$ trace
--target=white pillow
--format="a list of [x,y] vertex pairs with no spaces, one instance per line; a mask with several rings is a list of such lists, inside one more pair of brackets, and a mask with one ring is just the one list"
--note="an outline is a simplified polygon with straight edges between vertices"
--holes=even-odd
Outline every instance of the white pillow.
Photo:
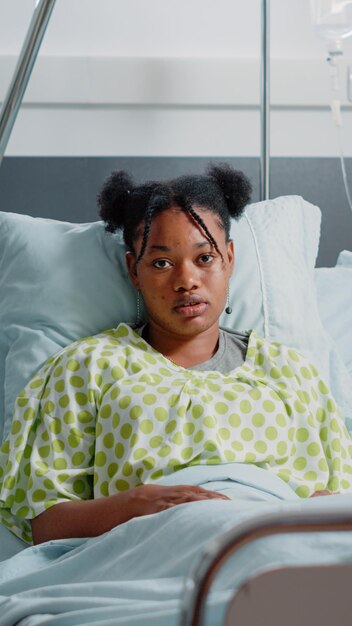
[[[121,321],[133,322],[136,318],[136,297],[126,272],[122,239],[105,233],[102,223],[74,224],[0,212],[0,438],[3,425],[5,437],[9,430],[15,397],[42,364],[49,356],[78,338],[115,326]],[[320,226],[320,210],[296,195],[249,205],[241,220],[232,224],[231,235],[235,242],[236,263],[231,285],[232,316],[222,315],[221,322],[225,326],[241,329],[254,328],[261,334],[295,347],[317,364],[331,385],[337,401],[346,415],[352,415],[352,406],[340,380],[344,376],[343,365],[323,328],[318,312],[313,279],[313,270],[318,249]],[[332,377],[331,365],[337,370]]]
[[314,273],[314,277],[317,291],[317,298],[320,315],[324,326],[326,330],[335,342],[339,352],[351,376],[352,376],[352,251],[344,251],[339,254],[336,266],[331,268],[317,268]]

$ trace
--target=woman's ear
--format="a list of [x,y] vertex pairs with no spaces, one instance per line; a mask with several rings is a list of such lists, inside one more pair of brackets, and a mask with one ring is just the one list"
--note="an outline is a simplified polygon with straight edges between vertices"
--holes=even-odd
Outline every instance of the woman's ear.
[[136,289],[139,289],[139,285],[137,273],[137,263],[135,254],[132,252],[128,251],[125,258],[126,260],[127,269],[129,274],[130,279],[132,283]]
[[235,257],[234,244],[233,240],[229,240],[227,244],[227,253],[229,265],[230,274],[232,274],[234,268],[235,262]]

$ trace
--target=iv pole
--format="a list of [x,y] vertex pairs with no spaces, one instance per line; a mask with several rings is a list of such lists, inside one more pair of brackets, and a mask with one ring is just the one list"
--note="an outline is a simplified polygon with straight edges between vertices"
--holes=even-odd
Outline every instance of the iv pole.
[[2,162],[9,138],[19,110],[41,43],[56,0],[39,0],[36,5],[33,15],[13,76],[0,113],[0,167]]
[[260,181],[260,200],[265,200],[269,199],[270,191],[270,0],[262,0],[261,17],[261,27],[262,29],[261,38],[261,135]]
[[[38,0],[14,74],[0,113],[0,166],[24,95],[45,31],[55,4],[55,0]],[[261,0],[261,25],[262,30],[261,41],[261,146],[260,169],[260,200],[269,199],[270,167],[270,57],[269,14],[270,0]]]

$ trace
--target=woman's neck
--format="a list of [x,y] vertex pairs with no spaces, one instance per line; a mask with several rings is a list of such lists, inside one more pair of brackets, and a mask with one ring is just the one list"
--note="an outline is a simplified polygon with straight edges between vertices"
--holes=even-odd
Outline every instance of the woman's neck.
[[218,348],[219,342],[219,329],[217,325],[205,331],[190,337],[180,337],[159,329],[154,329],[152,325],[147,324],[143,330],[142,336],[151,346],[177,365],[186,368],[190,368],[206,361],[213,357]]

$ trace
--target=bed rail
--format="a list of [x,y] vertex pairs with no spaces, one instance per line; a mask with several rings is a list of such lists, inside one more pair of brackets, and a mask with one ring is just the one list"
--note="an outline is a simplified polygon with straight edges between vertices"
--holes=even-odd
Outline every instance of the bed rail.
[[36,5],[16,67],[0,113],[0,166],[20,107],[40,46],[56,0],[39,0]]
[[346,507],[341,507],[331,512],[322,507],[313,511],[299,510],[274,513],[267,513],[244,522],[235,527],[230,529],[214,539],[207,545],[206,549],[194,570],[193,575],[186,580],[185,591],[182,601],[180,626],[202,626],[207,595],[209,591],[217,573],[227,560],[245,545],[267,536],[290,533],[352,531],[352,511]]

